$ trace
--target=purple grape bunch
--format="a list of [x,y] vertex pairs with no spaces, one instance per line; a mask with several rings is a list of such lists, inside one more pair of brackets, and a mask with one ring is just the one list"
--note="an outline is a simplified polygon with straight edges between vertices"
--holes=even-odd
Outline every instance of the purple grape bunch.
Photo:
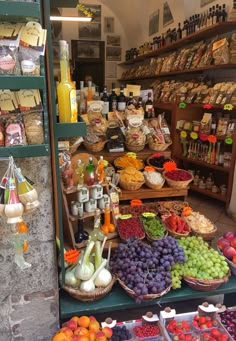
[[111,271],[118,276],[120,280],[124,282],[126,286],[135,292],[137,304],[141,302],[146,294],[158,294],[160,293],[171,285],[171,267],[177,262],[182,263],[185,261],[185,257],[183,248],[179,246],[176,240],[169,236],[153,242],[152,245],[148,245],[137,239],[129,239],[120,243],[118,247],[113,254],[111,260]]

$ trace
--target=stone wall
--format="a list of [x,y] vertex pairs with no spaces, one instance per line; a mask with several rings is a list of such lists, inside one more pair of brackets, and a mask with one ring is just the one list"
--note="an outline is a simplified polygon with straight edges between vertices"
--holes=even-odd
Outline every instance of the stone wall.
[[[24,175],[28,176],[34,183],[39,195],[39,199],[41,204],[39,208],[31,214],[24,216],[24,220],[27,224],[29,231],[28,237],[29,245],[28,251],[25,254],[26,261],[32,264],[31,268],[21,271],[14,262],[14,248],[11,242],[10,226],[5,224],[4,220],[0,218],[0,341],[50,341],[53,334],[58,327],[59,319],[58,282],[57,276],[56,255],[54,229],[53,200],[53,195],[51,169],[50,158],[46,157],[36,158],[16,159],[17,166],[21,168]],[[3,175],[7,167],[7,161],[0,161],[0,176]]]

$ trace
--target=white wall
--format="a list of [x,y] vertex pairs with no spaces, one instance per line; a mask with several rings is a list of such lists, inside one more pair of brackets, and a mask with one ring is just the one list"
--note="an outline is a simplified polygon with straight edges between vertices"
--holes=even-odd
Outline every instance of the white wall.
[[[126,31],[124,29],[121,23],[121,19],[105,4],[101,4],[101,1],[95,0],[83,0],[84,4],[88,3],[86,4],[102,5],[101,32],[101,40],[105,42],[106,47],[106,35],[118,35],[121,37],[122,59],[124,59],[125,50],[129,48]],[[62,29],[62,35],[64,40],[66,40],[70,44],[71,40],[75,40],[79,39],[79,23],[73,22],[74,23],[67,22],[63,22]],[[114,17],[114,33],[108,34],[104,33],[104,17]],[[62,15],[67,16],[76,16],[78,12],[76,8],[62,8]],[[109,89],[111,87],[111,83],[116,79],[106,78],[105,82]],[[107,61],[106,66],[112,63],[118,64],[120,62],[111,62]],[[117,78],[121,75],[118,74]],[[118,67],[117,70],[118,72]]]

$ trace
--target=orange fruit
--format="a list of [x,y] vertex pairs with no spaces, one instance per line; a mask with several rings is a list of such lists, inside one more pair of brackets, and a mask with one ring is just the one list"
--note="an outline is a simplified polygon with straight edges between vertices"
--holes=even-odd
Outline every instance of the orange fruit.
[[81,335],[88,336],[89,334],[88,328],[87,330],[85,327],[78,327],[74,332],[75,335]]
[[67,336],[62,332],[59,331],[58,333],[53,336],[52,341],[72,341],[72,337]]
[[89,326],[90,322],[90,318],[87,316],[81,316],[80,318],[79,316],[78,322],[79,326],[87,328]]

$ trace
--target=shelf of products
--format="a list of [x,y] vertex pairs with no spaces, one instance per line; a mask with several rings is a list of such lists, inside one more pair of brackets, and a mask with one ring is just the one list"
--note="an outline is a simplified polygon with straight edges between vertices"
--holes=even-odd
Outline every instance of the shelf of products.
[[193,159],[179,155],[175,155],[176,158],[183,161],[205,167],[218,171],[228,173],[230,172],[230,168],[228,167],[219,166],[214,164],[212,164],[195,159]]
[[[0,77],[0,91],[8,91],[8,95],[11,96],[13,108],[9,110],[2,106],[1,109],[4,113],[4,119],[1,120],[1,131],[5,138],[4,142],[1,141],[0,155],[6,157],[10,156],[23,158],[24,157],[38,157],[48,155],[50,151],[48,127],[48,108],[46,78],[45,69],[44,50],[46,38],[46,30],[42,30],[37,39],[41,43],[37,47],[38,54],[34,61],[34,69],[30,71],[23,69],[20,58],[30,58],[31,54],[35,54],[34,44],[31,46],[29,42],[23,42],[28,46],[27,57],[24,53],[20,56],[21,43],[15,47],[14,53],[14,57],[17,61],[16,65],[20,64],[19,68],[14,66],[11,70],[6,70]],[[9,22],[17,37],[22,33],[27,22],[34,21],[42,23],[41,1],[29,2],[12,2],[2,1],[0,8],[0,21]],[[10,141],[6,139],[9,130],[9,126],[13,123],[18,125],[16,136],[18,133],[20,138],[14,138]],[[8,36],[2,36],[2,44],[4,47],[4,39],[7,40]],[[26,97],[24,94],[26,88],[29,92]],[[25,35],[26,40],[30,38]],[[10,118],[8,114],[12,114]]]
[[202,194],[216,199],[224,202],[228,202],[226,201],[228,200],[226,194],[225,196],[221,194],[217,193],[213,193],[212,191],[204,189],[202,189],[195,185],[191,184],[190,187],[190,189],[194,191]]
[[81,302],[72,298],[69,294],[62,290],[60,293],[61,311],[61,318],[65,319],[81,313],[86,314],[94,314],[103,313],[108,311],[125,310],[125,309],[140,308],[151,306],[155,306],[157,303],[162,304],[193,299],[202,298],[204,294],[204,296],[208,296],[224,294],[226,295],[235,292],[236,282],[236,277],[232,276],[229,281],[218,288],[218,289],[207,292],[203,292],[192,289],[189,287],[185,286],[181,289],[176,290],[168,293],[162,297],[155,300],[148,301],[144,301],[138,305],[131,297],[128,296],[122,288],[117,285],[113,288],[112,292],[107,295],[106,297],[101,300],[88,303]]
[[191,34],[184,38],[174,42],[166,46],[164,46],[156,50],[146,54],[137,57],[137,58],[120,63],[119,65],[128,65],[142,61],[154,57],[159,56],[162,54],[175,50],[191,43],[199,41],[203,39],[207,39],[220,34],[220,35],[234,30],[235,28],[235,22],[225,22],[223,23],[218,23],[202,30]]

